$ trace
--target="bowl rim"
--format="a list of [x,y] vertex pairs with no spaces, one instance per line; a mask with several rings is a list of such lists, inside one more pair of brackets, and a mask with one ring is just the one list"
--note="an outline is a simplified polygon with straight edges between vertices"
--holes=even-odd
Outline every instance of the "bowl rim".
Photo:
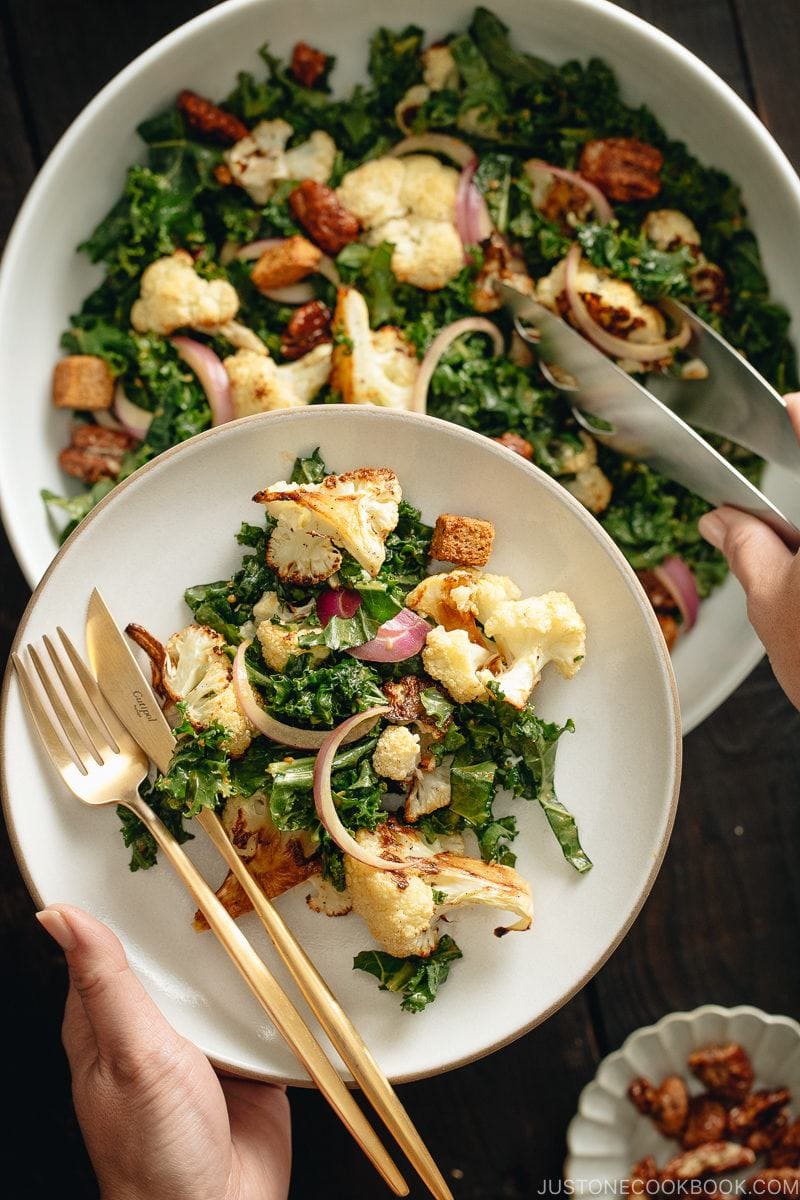
[[567,1128],[566,1138],[568,1153],[564,1163],[563,1180],[574,1185],[576,1194],[584,1194],[572,1177],[572,1163],[578,1157],[572,1148],[573,1131],[585,1100],[599,1084],[598,1076],[602,1068],[608,1063],[614,1063],[626,1057],[631,1047],[643,1036],[661,1032],[672,1024],[691,1024],[707,1015],[720,1016],[729,1021],[739,1016],[755,1017],[765,1025],[780,1025],[790,1028],[800,1041],[800,1022],[786,1014],[772,1014],[750,1004],[742,1004],[729,1007],[708,1002],[691,1010],[679,1010],[666,1014],[656,1022],[638,1028],[629,1034],[618,1048],[604,1056],[597,1064],[593,1077],[580,1092],[575,1113]]
[[[443,1067],[391,1076],[394,1083],[404,1083],[426,1078],[470,1064],[516,1041],[548,1019],[582,989],[621,944],[650,894],[670,841],[679,799],[682,761],[681,715],[676,682],[671,659],[654,613],[635,574],[620,549],[584,506],[540,468],[520,458],[516,466],[552,494],[604,548],[636,600],[660,662],[670,716],[668,736],[672,744],[672,786],[663,834],[651,855],[649,869],[629,914],[612,940],[570,988],[539,1015],[516,1031]],[[25,638],[27,626],[40,597],[57,566],[108,507],[123,502],[127,489],[149,472],[168,469],[171,459],[195,453],[201,443],[217,438],[221,440],[230,430],[268,424],[272,413],[259,413],[203,432],[167,450],[143,466],[105,496],[63,543],[35,588],[18,625],[9,654],[0,695],[0,738],[5,733],[8,717],[8,704],[14,675],[13,660]],[[14,856],[25,885],[39,910],[45,903],[29,872],[13,817],[7,771],[7,754],[0,755],[0,801]],[[392,418],[424,428],[432,424],[441,427],[448,437],[474,443],[484,453],[504,457],[509,451],[479,433],[429,415],[391,409]],[[287,420],[301,424],[311,413],[325,421],[339,416],[337,410],[345,408],[359,421],[384,420],[386,413],[369,406],[327,405],[280,411]],[[214,1067],[240,1077],[301,1087],[314,1086],[305,1078],[278,1078],[209,1056]]]

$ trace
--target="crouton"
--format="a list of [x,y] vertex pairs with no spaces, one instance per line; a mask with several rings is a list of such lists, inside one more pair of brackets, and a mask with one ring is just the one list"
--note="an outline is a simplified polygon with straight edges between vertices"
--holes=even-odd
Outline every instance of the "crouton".
[[255,287],[262,292],[288,286],[300,281],[316,269],[321,258],[321,251],[304,237],[297,235],[266,248],[253,267],[251,278]]
[[105,360],[95,355],[72,355],[61,359],[57,364],[54,371],[52,396],[55,407],[89,411],[110,409],[113,400],[114,378]]
[[492,549],[495,532],[494,527],[490,522],[480,519],[445,513],[438,515],[430,548],[430,557],[440,561],[449,562],[462,566],[483,566],[488,562]]

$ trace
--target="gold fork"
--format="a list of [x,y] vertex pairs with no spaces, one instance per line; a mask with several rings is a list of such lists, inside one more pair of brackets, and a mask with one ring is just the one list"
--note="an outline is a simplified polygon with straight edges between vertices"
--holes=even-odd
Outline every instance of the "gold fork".
[[[176,871],[200,911],[274,1025],[301,1062],[334,1111],[396,1195],[408,1195],[406,1183],[330,1061],[285,993],[177,842],[137,791],[148,772],[149,762],[106,703],[92,675],[63,630],[58,630],[63,650],[46,636],[42,639],[52,665],[51,669],[33,645],[27,646],[35,673],[15,653],[13,661],[25,700],[42,743],[62,779],[77,798],[91,806],[124,805],[142,821]],[[66,706],[50,671],[54,670],[70,708]]]

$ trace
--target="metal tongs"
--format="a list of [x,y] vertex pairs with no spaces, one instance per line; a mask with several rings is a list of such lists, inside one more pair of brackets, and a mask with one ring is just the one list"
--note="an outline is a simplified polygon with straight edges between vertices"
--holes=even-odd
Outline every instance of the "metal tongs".
[[707,379],[686,381],[670,375],[649,376],[649,391],[562,319],[530,297],[504,283],[497,284],[498,294],[513,316],[517,333],[537,350],[540,367],[551,384],[568,396],[577,422],[596,439],[623,456],[642,461],[715,506],[726,504],[750,512],[769,524],[792,550],[800,549],[800,529],[691,426],[726,437],[765,458],[800,475],[800,448],[781,396],[722,337],[684,305],[666,300],[661,307],[678,322],[687,321],[692,331],[692,349],[708,368]]

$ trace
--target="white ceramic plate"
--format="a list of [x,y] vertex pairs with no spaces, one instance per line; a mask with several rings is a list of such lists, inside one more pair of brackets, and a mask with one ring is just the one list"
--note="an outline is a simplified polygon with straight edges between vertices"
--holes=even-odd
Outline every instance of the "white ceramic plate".
[[[552,588],[569,592],[588,624],[587,664],[571,682],[551,675],[537,694],[538,711],[554,721],[573,715],[578,729],[559,748],[558,792],[578,815],[583,841],[596,866],[581,878],[565,863],[537,805],[515,804],[520,820],[519,867],[534,887],[535,930],[495,940],[491,915],[474,911],[452,923],[464,955],[435,1005],[421,1016],[403,1015],[394,996],[379,994],[374,979],[351,969],[353,955],[374,943],[358,917],[327,919],[308,910],[303,886],[279,901],[282,910],[393,1078],[416,1078],[475,1058],[519,1035],[557,1009],[598,968],[629,927],[652,884],[667,843],[676,803],[681,742],[674,680],[657,624],[622,555],[582,508],[549,478],[480,436],[428,418],[356,408],[323,407],[263,415],[204,434],[138,473],[103,503],[58,556],[21,621],[19,645],[62,623],[80,646],[90,586],[99,586],[121,626],[134,619],[164,637],[191,620],[181,598],[187,585],[225,577],[242,559],[233,537],[243,519],[260,520],[262,512],[249,500],[256,490],[285,475],[296,454],[320,446],[331,469],[383,464],[396,469],[406,496],[432,521],[441,510],[478,514],[496,523],[497,539],[491,567],[518,580],[526,595]],[[29,731],[15,679],[9,677],[2,729],[6,815],[18,856],[36,902],[68,901],[88,908],[121,933],[136,969],[168,1018],[214,1058],[241,1072],[293,1081],[299,1070],[210,935],[197,935],[190,927],[193,906],[167,867],[130,875],[113,811],[89,811],[63,792]],[[225,873],[200,840],[191,851],[212,881]],[[260,948],[267,939],[252,916],[245,929]]]
[[[637,1075],[658,1082],[671,1073],[684,1077],[693,1096],[704,1090],[687,1070],[686,1061],[690,1051],[711,1043],[738,1042],[749,1053],[755,1072],[755,1088],[788,1087],[795,1101],[793,1115],[797,1114],[796,1100],[800,1097],[800,1025],[788,1016],[770,1015],[747,1005],[731,1009],[708,1004],[691,1012],[670,1013],[655,1025],[639,1029],[629,1036],[622,1047],[602,1061],[594,1080],[581,1093],[577,1116],[570,1123],[567,1139],[569,1153],[563,1174],[577,1195],[617,1195],[633,1164],[652,1153],[659,1167],[680,1151],[676,1142],[662,1137],[649,1119],[638,1113],[627,1097],[627,1087]],[[758,1168],[754,1167],[725,1179],[745,1178]]]
[[[38,493],[42,486],[61,493],[66,485],[55,458],[67,439],[68,413],[54,414],[49,401],[51,373],[66,320],[102,275],[74,250],[118,196],[127,166],[143,154],[134,126],[172,101],[180,85],[214,96],[225,95],[241,67],[264,73],[255,51],[268,38],[273,51],[285,55],[297,39],[313,29],[315,42],[338,56],[333,85],[342,90],[364,76],[368,38],[377,26],[416,22],[434,38],[467,25],[474,5],[470,0],[407,0],[400,13],[392,0],[308,0],[299,8],[295,0],[231,0],[210,10],[159,42],[118,75],[83,112],[60,141],[32,189],[9,242],[0,279],[0,494],[5,525],[26,576],[35,585],[52,557],[55,548]],[[604,0],[492,0],[492,7],[510,25],[519,44],[554,62],[600,55],[618,72],[627,100],[649,104],[673,136],[685,139],[701,160],[729,171],[742,184],[776,295],[796,317],[800,312],[800,276],[787,249],[800,227],[800,183],[780,150],[754,115],[719,78],[676,42]],[[703,608],[698,627],[674,655],[686,731],[690,730],[729,695],[764,653],[747,621],[742,592],[731,580]],[[796,490],[784,472],[769,470],[764,487],[781,508],[800,519]],[[47,263],[47,287],[41,287],[41,263]]]

